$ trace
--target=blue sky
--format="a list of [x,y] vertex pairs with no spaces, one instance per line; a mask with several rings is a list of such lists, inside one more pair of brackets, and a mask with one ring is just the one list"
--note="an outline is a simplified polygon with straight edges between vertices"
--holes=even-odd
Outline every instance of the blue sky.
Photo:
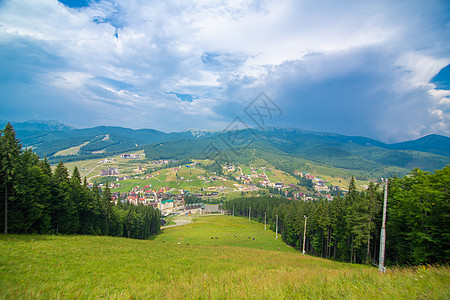
[[296,0],[274,1],[215,1],[65,0],[0,0],[0,120],[24,121],[34,119],[59,121],[79,128],[106,125],[122,126],[132,128],[152,128],[164,131],[180,131],[190,128],[222,130],[237,118],[249,126],[257,126],[244,110],[263,91],[282,112],[265,123],[270,126],[280,126],[366,136],[389,142],[408,140],[432,133],[450,136],[450,97],[449,82],[450,46],[450,5],[448,1],[312,1]]

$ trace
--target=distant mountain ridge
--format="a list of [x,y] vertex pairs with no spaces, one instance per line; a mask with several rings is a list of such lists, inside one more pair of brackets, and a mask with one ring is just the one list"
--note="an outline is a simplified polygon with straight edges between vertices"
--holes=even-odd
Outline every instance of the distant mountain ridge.
[[414,140],[391,144],[386,147],[391,149],[404,150],[412,150],[433,153],[446,156],[450,156],[450,138],[440,135],[435,134],[431,134]]
[[[72,130],[77,128],[64,124],[58,121],[50,120],[46,121],[38,120],[29,120],[31,121],[21,122],[11,122],[17,132],[17,130],[35,131],[44,130],[55,131]],[[5,124],[8,122],[6,121],[1,121],[0,120],[1,124]]]
[[41,156],[46,156],[53,160],[83,159],[111,155],[122,152],[146,149],[147,157],[160,158],[169,158],[198,157],[204,154],[206,147],[211,144],[220,151],[226,151],[238,147],[258,147],[262,150],[305,159],[339,168],[367,171],[393,166],[405,170],[417,167],[427,170],[442,168],[450,163],[450,137],[433,134],[410,141],[388,144],[369,138],[358,136],[349,136],[333,133],[319,132],[290,128],[270,127],[263,129],[247,129],[236,131],[201,130],[193,129],[181,132],[167,133],[152,129],[133,129],[111,126],[100,126],[91,128],[77,129],[55,121],[29,121],[31,122],[12,123],[25,147],[30,147]]

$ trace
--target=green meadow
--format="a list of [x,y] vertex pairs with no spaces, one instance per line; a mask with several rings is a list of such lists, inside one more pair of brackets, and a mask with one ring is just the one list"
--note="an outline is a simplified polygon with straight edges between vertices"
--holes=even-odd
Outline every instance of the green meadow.
[[264,225],[244,218],[217,215],[196,217],[191,224],[163,229],[162,233],[149,240],[137,240],[121,238],[88,236],[0,235],[0,299],[50,298],[55,299],[70,298],[155,299],[359,299],[450,299],[450,272],[448,267],[430,267],[426,266],[391,269],[385,274],[380,274],[376,267],[335,262],[302,254],[284,244],[280,239],[276,240],[274,231],[264,229]]

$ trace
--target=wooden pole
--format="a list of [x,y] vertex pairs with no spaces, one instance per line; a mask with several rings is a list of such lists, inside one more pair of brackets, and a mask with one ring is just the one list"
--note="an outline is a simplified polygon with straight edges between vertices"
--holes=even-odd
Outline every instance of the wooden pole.
[[4,233],[6,234],[8,233],[7,228],[7,200],[8,200],[7,193],[7,182],[5,185],[5,218]]

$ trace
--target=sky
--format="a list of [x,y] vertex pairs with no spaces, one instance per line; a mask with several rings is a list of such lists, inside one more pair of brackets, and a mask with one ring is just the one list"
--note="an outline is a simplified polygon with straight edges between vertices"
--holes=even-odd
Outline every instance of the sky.
[[432,133],[450,136],[450,1],[351,1],[298,0],[266,1],[251,0],[239,1],[64,0],[0,0],[0,121],[55,120],[80,128],[106,125],[133,128],[150,128],[168,132],[185,130],[190,128],[219,130],[229,128],[238,122],[240,127],[278,126],[370,137],[386,142],[395,142],[413,139]]

